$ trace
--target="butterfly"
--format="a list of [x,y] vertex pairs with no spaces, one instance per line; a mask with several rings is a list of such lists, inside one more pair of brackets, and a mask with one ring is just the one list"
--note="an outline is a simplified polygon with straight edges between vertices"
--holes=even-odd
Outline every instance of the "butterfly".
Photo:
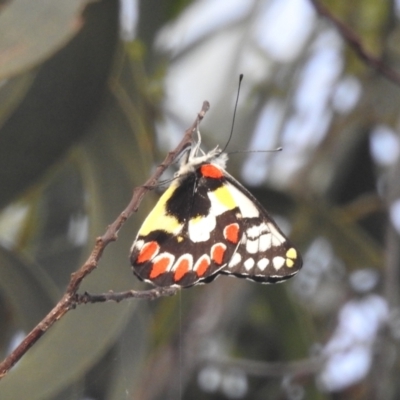
[[221,274],[245,278],[262,283],[275,283],[283,281],[295,275],[303,265],[300,253],[283,233],[272,218],[254,196],[225,170],[228,156],[217,147],[207,154],[200,149],[201,137],[198,141],[192,144],[182,157],[181,165],[172,182],[143,223],[131,248],[130,259],[134,274],[141,280],[160,286],[188,287],[202,283],[209,283]]

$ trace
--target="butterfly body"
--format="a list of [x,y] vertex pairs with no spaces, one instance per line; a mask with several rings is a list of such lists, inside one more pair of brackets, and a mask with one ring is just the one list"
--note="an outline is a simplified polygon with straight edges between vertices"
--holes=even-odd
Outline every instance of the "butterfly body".
[[282,281],[294,275],[302,266],[301,256],[256,199],[238,182],[226,172],[225,165],[228,157],[217,148],[207,154],[198,157],[199,142],[191,150],[184,159],[175,179],[145,220],[131,249],[131,263],[135,274],[142,280],[152,283],[157,286],[174,286],[187,287],[200,283],[208,283],[220,274],[232,275],[264,283],[272,283]]

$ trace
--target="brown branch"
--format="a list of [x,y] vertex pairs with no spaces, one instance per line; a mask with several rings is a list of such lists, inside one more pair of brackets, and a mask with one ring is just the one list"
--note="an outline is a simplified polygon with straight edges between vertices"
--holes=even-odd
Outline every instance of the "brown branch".
[[143,292],[131,291],[119,293],[112,293],[97,295],[91,295],[87,293],[80,295],[77,292],[84,278],[88,275],[96,268],[104,250],[109,243],[117,240],[119,230],[125,222],[138,208],[145,194],[155,186],[158,180],[167,167],[171,164],[180,153],[191,144],[192,134],[197,128],[199,124],[204,117],[209,108],[209,103],[205,101],[200,112],[191,127],[187,129],[181,141],[174,151],[169,152],[165,160],[156,169],[153,175],[146,181],[144,185],[134,189],[132,199],[125,209],[111,225],[109,225],[103,236],[97,238],[95,245],[87,261],[81,266],[79,270],[71,274],[71,278],[66,291],[62,298],[37,326],[35,326],[32,330],[9,356],[0,363],[0,379],[2,379],[7,373],[37,341],[50,327],[70,310],[74,308],[79,304],[91,302],[99,302],[111,300],[118,301],[129,298],[138,298],[153,299],[163,296],[170,296],[177,292],[177,288],[157,288]]
[[310,0],[319,15],[329,20],[337,29],[342,37],[361,59],[366,62],[366,64],[376,71],[380,73],[390,81],[400,86],[400,73],[391,68],[378,57],[367,51],[363,46],[359,37],[345,24],[337,18],[324,6],[317,0]]

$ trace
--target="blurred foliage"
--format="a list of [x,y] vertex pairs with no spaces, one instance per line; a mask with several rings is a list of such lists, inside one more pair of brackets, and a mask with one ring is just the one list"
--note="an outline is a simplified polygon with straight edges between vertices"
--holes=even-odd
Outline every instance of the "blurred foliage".
[[[9,399],[190,399],[349,399],[398,398],[398,340],[388,324],[376,340],[374,358],[368,375],[352,386],[333,393],[322,389],[312,357],[321,355],[320,349],[334,333],[341,307],[350,300],[362,300],[371,292],[380,294],[389,304],[393,316],[399,307],[398,234],[387,228],[387,206],[400,195],[398,165],[380,166],[371,155],[371,136],[375,126],[384,125],[398,132],[399,86],[378,75],[343,45],[343,67],[340,78],[355,76],[363,89],[360,99],[350,112],[338,112],[329,100],[331,115],[324,139],[303,149],[301,167],[281,186],[272,175],[251,192],[284,224],[291,226],[291,238],[304,251],[305,267],[291,283],[267,287],[223,276],[211,284],[182,291],[179,295],[150,302],[136,300],[113,304],[82,305],[54,325],[0,383],[0,398]],[[204,59],[213,66],[197,76],[196,83],[218,82],[210,96],[212,108],[203,125],[206,144],[225,141],[222,132],[229,130],[237,65],[242,58],[246,35],[253,30],[257,7],[271,3],[257,1],[249,17],[199,39],[179,54],[162,50],[153,44],[161,29],[180,19],[195,2],[180,0],[140,2],[136,40],[124,44],[119,38],[119,2],[111,0],[97,2],[49,0],[45,1],[12,0],[1,5],[0,36],[0,208],[0,356],[5,357],[10,348],[44,317],[63,294],[70,276],[87,259],[95,240],[128,204],[134,187],[142,184],[174,139],[171,132],[155,135],[168,118],[183,132],[192,122],[201,106],[201,99],[188,120],[180,108],[172,112],[167,98],[169,73],[190,58],[195,65]],[[243,88],[244,105],[237,115],[236,131],[244,133],[233,139],[233,148],[245,149],[264,106],[272,98],[284,105],[284,123],[295,113],[292,100],[313,47],[313,40],[330,29],[329,21],[319,20],[297,58],[286,63],[268,60],[268,79],[257,81],[256,76],[248,76],[250,89]],[[323,1],[335,16],[352,28],[367,49],[398,70],[399,20],[393,16],[394,1]],[[147,287],[132,276],[127,255],[139,224],[156,200],[158,194],[147,194],[138,213],[122,228],[117,242],[107,247],[98,269],[85,280],[80,290],[98,293]],[[238,38],[233,47],[235,56],[224,71],[220,65],[227,60],[196,55],[211,42],[219,40],[219,46],[231,46],[232,38]],[[368,268],[379,273],[379,283],[368,292],[359,292],[350,284],[353,272]],[[196,97],[182,76],[182,84],[172,90],[172,97],[183,90]],[[230,168],[239,176],[243,161],[232,161]],[[278,156],[290,162],[290,148]],[[284,373],[269,373],[275,362]],[[304,360],[301,369],[291,362]]]

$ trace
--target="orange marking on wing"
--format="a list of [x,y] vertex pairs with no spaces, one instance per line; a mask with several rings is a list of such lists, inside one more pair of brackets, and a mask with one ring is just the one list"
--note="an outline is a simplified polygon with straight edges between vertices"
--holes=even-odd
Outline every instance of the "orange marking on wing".
[[201,277],[202,276],[204,275],[210,265],[210,261],[208,258],[208,256],[202,256],[198,261],[196,266],[196,270],[197,276]]
[[153,279],[166,272],[171,262],[171,260],[169,257],[165,256],[166,257],[161,257],[154,263],[150,273],[150,278]]
[[226,248],[226,246],[221,243],[220,243],[213,245],[211,252],[211,257],[216,264],[220,265],[223,263],[223,259],[225,254]]
[[136,262],[139,264],[144,263],[151,260],[158,252],[160,247],[159,246],[157,242],[153,241],[152,242],[146,243],[141,249]]
[[205,164],[200,167],[200,171],[201,173],[204,177],[216,179],[221,178],[223,177],[223,173],[220,169],[215,166],[211,164]]
[[224,228],[224,237],[229,241],[235,244],[237,244],[239,240],[239,225],[236,223],[232,223]]
[[189,271],[190,265],[189,260],[186,258],[182,258],[182,259],[178,261],[178,264],[175,270],[174,277],[174,281],[176,281],[176,282],[182,279],[185,274]]

